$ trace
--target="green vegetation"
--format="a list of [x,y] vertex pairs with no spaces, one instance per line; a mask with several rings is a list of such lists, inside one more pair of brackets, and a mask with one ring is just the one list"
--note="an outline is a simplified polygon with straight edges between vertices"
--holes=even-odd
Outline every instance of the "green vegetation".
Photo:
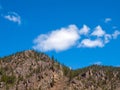
[[[6,72],[7,72],[5,68],[7,67],[3,68],[0,68],[0,73],[1,79],[0,77],[0,82],[4,82],[7,86],[7,84],[14,84],[16,80],[16,78],[13,74],[11,75],[7,75]],[[8,70],[8,69],[7,68],[7,70]]]
[[63,68],[63,72],[65,76],[69,76],[70,72],[70,68],[69,68],[63,64],[62,66]]
[[2,74],[1,81],[1,82],[5,82],[7,84],[14,84],[16,80],[16,77],[13,75],[9,76],[5,74],[3,76]]

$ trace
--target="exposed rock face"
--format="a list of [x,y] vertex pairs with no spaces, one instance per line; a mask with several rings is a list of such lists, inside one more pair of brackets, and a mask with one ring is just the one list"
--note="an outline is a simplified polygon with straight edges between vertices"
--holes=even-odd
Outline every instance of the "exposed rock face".
[[92,67],[87,68],[88,70],[84,72],[79,74],[78,76],[74,77],[71,81],[70,86],[73,87],[73,90],[117,90],[117,88],[120,88],[120,71],[119,73],[120,67],[118,70],[114,69],[113,70],[112,72],[111,69],[112,71],[112,67],[95,66],[90,66]]
[[45,54],[36,52],[32,50],[28,50],[28,51],[21,52],[2,58],[0,58],[0,90],[120,90],[120,68],[101,66],[94,65],[86,68],[75,70],[71,70],[67,67],[58,63],[52,57],[52,59],[46,55]]

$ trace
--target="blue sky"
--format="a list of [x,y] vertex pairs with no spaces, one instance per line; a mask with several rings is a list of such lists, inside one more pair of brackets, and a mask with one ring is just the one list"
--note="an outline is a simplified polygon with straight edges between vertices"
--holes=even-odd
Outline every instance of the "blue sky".
[[0,0],[0,53],[0,57],[6,56],[19,51],[31,49],[35,49],[35,50],[44,52],[50,56],[54,55],[54,57],[58,59],[58,61],[74,69],[84,67],[93,64],[111,65],[115,66],[119,66],[120,64],[120,24],[120,4],[119,6],[120,0]]

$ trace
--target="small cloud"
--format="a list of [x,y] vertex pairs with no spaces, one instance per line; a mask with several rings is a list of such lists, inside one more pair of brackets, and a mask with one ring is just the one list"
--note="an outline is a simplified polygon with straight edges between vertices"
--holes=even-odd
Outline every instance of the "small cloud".
[[105,40],[104,41],[105,44],[109,42],[110,42],[111,38],[112,40],[112,35],[108,34],[105,34],[104,37]]
[[0,10],[4,9],[3,8],[0,4]]
[[114,29],[115,29],[118,27],[116,26],[111,27]]
[[3,16],[4,18],[8,20],[16,23],[21,24],[21,18],[17,13],[13,12],[8,12],[8,14]]
[[120,31],[116,30],[113,34],[112,33],[113,39],[115,39],[120,35]]
[[83,25],[83,26],[80,30],[80,32],[79,30],[80,35],[87,35],[88,34],[90,29],[87,25]]
[[80,37],[78,33],[78,28],[74,25],[70,25],[66,28],[62,28],[58,30],[55,30],[48,34],[39,35],[35,40],[34,38],[34,44],[36,44],[32,47],[35,49],[42,51],[49,51],[53,50],[58,51],[62,51],[67,49],[75,45],[78,39],[80,39]]
[[105,18],[105,21],[103,22],[107,23],[113,20],[110,18]]
[[104,45],[102,40],[100,39],[93,40],[89,39],[83,39],[78,47],[85,47],[90,48],[99,47],[103,47]]
[[98,61],[99,62],[92,63],[95,65],[102,65],[102,62]]
[[103,30],[101,26],[97,26],[91,35],[94,36],[101,37],[105,35],[105,31]]

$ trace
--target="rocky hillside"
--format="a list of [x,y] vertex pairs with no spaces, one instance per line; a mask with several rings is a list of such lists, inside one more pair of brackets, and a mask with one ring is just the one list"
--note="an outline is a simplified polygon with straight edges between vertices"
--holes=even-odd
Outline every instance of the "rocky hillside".
[[43,53],[39,53],[35,51],[31,50],[26,51],[21,52],[2,58],[0,58],[0,90],[120,90],[120,68],[116,67],[104,66],[93,65],[82,69],[72,70],[56,61],[53,57],[51,58],[45,54]]

